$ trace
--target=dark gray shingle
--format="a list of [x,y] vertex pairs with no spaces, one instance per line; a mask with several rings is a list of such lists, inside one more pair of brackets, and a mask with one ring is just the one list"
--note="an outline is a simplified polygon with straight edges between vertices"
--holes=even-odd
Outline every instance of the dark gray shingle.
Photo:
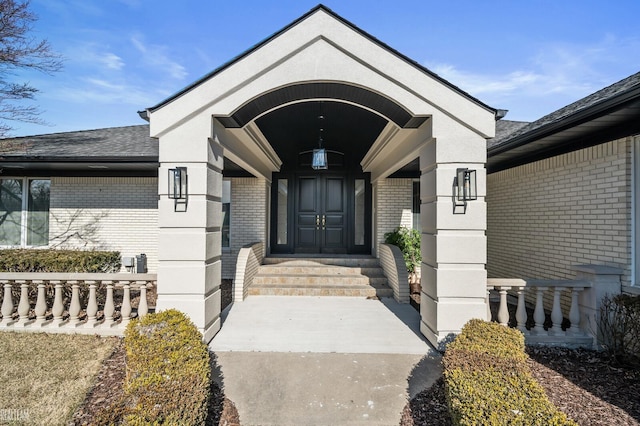
[[32,159],[45,158],[68,159],[124,159],[128,160],[145,159],[157,161],[158,153],[158,140],[149,136],[149,124],[141,125],[49,134],[12,138],[0,139],[0,159],[8,160],[18,158]]
[[550,127],[576,114],[597,106],[618,96],[624,95],[628,91],[640,86],[640,71],[620,81],[598,91],[524,126],[522,126],[511,133],[507,133],[500,136],[496,132],[496,137],[489,142],[488,148],[494,148],[507,143],[518,137],[526,137],[528,133],[536,132],[542,130],[548,126]]

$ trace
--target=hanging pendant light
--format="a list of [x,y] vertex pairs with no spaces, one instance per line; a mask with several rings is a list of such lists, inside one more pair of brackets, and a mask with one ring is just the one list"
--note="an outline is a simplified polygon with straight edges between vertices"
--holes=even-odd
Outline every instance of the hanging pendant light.
[[[319,132],[318,148],[313,150],[312,157],[312,168],[315,170],[324,170],[328,169],[328,161],[326,149],[323,146],[323,139],[322,137],[323,129],[321,125]],[[319,117],[321,123],[324,118],[321,114]]]

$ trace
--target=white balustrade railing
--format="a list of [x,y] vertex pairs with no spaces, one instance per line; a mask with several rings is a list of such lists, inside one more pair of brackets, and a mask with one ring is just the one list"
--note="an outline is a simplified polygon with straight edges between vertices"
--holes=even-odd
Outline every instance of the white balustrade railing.
[[[549,344],[567,346],[591,346],[593,338],[581,323],[581,316],[579,298],[581,293],[592,286],[591,282],[579,280],[530,280],[490,278],[487,282],[487,317],[488,321],[495,320],[506,327],[510,321],[510,315],[508,307],[510,297],[515,307],[515,327],[523,333],[527,342],[533,344]],[[547,318],[544,307],[544,294],[551,294],[553,298],[550,311],[550,325],[545,329],[544,325]],[[563,293],[570,294],[571,301],[568,311],[563,313],[561,299]],[[493,318],[490,306],[490,301],[497,298],[491,296],[497,296],[498,302],[497,316]],[[528,315],[526,303],[527,299],[535,301],[531,319]],[[562,324],[566,317],[571,325],[563,331]]]
[[[131,295],[132,289],[135,296],[139,296],[135,315],[140,318],[148,313],[147,290],[156,286],[156,274],[104,273],[0,273],[0,295],[2,299],[0,310],[0,329],[19,331],[31,331],[109,335],[122,335],[126,326],[134,314]],[[68,300],[67,307],[64,300]]]

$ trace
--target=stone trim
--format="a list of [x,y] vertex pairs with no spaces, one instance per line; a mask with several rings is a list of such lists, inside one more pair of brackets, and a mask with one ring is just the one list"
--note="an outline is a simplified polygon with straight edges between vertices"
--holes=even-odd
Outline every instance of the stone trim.
[[409,303],[410,296],[410,292],[408,275],[402,252],[398,247],[391,244],[381,243],[379,252],[380,262],[383,269],[384,273],[388,280],[389,286],[393,289],[394,299],[400,303]]

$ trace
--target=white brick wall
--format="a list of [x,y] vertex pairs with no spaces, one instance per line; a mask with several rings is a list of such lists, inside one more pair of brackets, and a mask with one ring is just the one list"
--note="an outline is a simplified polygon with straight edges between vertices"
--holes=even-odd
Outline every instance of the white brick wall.
[[570,267],[576,264],[594,264],[616,266],[624,269],[623,284],[629,285],[631,273],[631,160],[632,136],[488,175],[487,185],[488,227],[488,277],[505,277],[559,279],[571,279],[575,276]]
[[52,177],[50,199],[50,245],[65,248],[99,249],[120,251],[122,256],[133,256],[146,253],[149,272],[155,272],[157,267],[158,221],[158,185],[156,177]]
[[411,229],[413,225],[412,205],[413,183],[413,179],[385,179],[378,181],[374,189],[376,192],[375,197],[377,217],[375,221],[376,249],[377,254],[379,251],[379,244],[384,242],[384,234],[391,231],[400,226],[404,226]]
[[234,279],[235,273],[236,259],[241,248],[248,244],[260,241],[266,244],[269,186],[265,179],[251,178],[231,178],[230,233],[230,249],[223,252],[222,261],[222,279]]

